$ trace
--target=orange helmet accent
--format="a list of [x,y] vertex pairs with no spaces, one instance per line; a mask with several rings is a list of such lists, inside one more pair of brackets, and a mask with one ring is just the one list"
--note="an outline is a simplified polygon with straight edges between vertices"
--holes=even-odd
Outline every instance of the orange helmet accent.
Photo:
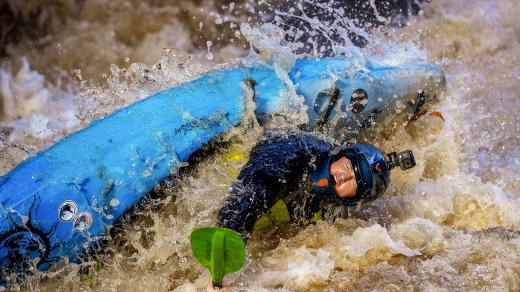
[[321,187],[327,187],[329,183],[327,179],[325,178],[324,178],[320,180],[316,183],[316,186]]

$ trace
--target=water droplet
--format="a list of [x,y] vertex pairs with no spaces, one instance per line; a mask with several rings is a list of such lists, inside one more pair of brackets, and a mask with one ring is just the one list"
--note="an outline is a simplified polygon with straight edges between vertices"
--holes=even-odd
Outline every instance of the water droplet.
[[212,41],[207,41],[207,46],[208,52],[206,56],[209,61],[213,60],[213,56],[214,57],[211,51],[211,48],[213,44]]

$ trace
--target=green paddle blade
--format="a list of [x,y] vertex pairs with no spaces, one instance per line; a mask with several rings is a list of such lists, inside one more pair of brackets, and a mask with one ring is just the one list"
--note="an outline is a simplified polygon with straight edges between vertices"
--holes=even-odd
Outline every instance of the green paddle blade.
[[242,268],[245,260],[245,245],[240,234],[232,230],[224,228],[209,227],[197,229],[192,232],[190,238],[191,246],[193,254],[198,261],[210,271],[213,283],[219,285],[222,281],[225,275],[237,271]]

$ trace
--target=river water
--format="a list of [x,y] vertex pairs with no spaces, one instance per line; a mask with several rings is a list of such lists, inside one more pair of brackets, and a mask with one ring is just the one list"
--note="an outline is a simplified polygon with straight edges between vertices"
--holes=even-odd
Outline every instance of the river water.
[[[319,291],[374,290],[379,291],[422,290],[430,291],[483,290],[516,291],[520,290],[520,115],[520,24],[517,20],[520,9],[520,2],[515,0],[435,0],[405,27],[374,31],[364,52],[395,58],[425,59],[442,66],[447,76],[447,90],[430,109],[441,112],[445,120],[428,115],[406,126],[399,116],[364,134],[364,139],[386,150],[410,148],[415,152],[418,166],[409,172],[392,172],[392,185],[386,195],[372,203],[348,210],[348,218],[306,226],[289,225],[255,234],[248,243],[248,259],[244,269],[228,277],[225,282],[232,290],[255,291]],[[259,24],[248,16],[256,7],[248,2],[224,5],[215,1],[194,1],[189,4],[166,4],[157,0],[145,5],[136,1],[96,1],[81,2],[69,1],[51,1],[45,6],[27,6],[12,0],[12,9],[21,14],[36,15],[45,28],[46,37],[31,43],[25,35],[7,46],[8,61],[0,69],[0,93],[2,100],[1,172],[5,173],[26,157],[54,143],[67,134],[87,125],[91,121],[152,93],[192,79],[235,58],[248,58],[250,41],[260,52],[261,57],[283,60],[294,57],[273,26]],[[182,176],[162,185],[158,191],[111,230],[108,242],[82,264],[71,264],[61,269],[31,276],[20,290],[65,291],[75,290],[132,291],[200,291],[208,284],[209,274],[191,257],[188,236],[195,227],[214,225],[218,208],[263,129],[252,123],[230,133],[230,143],[190,166]],[[345,48],[339,44],[333,51],[340,53]]]

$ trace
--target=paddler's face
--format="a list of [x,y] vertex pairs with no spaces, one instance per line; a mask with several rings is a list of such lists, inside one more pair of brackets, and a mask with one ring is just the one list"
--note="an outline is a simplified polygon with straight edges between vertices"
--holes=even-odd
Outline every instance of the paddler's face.
[[330,165],[330,174],[334,181],[334,184],[333,188],[337,196],[342,199],[354,197],[356,195],[357,187],[357,182],[355,177],[355,173],[351,162],[347,157],[342,157]]

